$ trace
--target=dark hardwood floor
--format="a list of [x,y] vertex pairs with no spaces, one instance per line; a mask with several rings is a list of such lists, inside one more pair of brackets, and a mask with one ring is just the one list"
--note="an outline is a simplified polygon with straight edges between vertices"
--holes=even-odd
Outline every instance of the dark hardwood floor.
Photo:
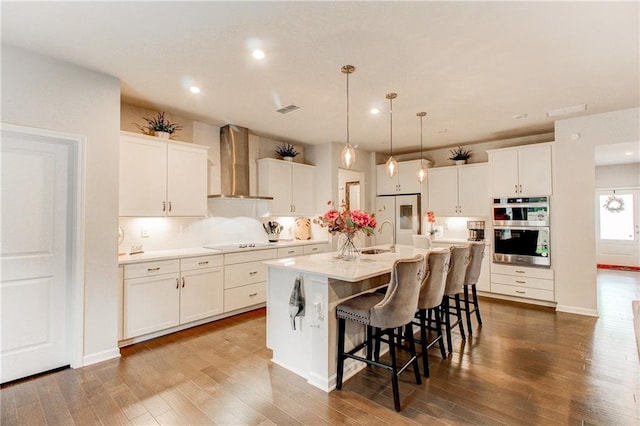
[[633,333],[631,299],[640,299],[640,272],[603,270],[598,273],[601,317],[593,318],[555,312],[551,309],[487,299],[480,300],[484,324],[464,345],[457,335],[454,355],[443,362],[435,349],[430,357],[431,377],[419,385],[413,384],[411,371],[402,375],[400,388],[403,410],[398,414],[394,410],[388,373],[374,368],[366,369],[345,383],[343,390],[325,393],[307,384],[303,379],[270,362],[270,351],[265,348],[265,310],[259,310],[125,348],[120,359],[76,370],[65,370],[7,385],[1,388],[1,425],[90,424],[279,424],[394,424],[567,424],[640,425],[640,362]]

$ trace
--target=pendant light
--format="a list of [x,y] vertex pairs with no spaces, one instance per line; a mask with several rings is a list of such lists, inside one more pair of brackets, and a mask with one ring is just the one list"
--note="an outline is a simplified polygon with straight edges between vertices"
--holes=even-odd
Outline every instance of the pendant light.
[[396,175],[398,166],[396,161],[393,157],[393,113],[392,109],[393,101],[397,96],[395,92],[386,94],[386,99],[389,99],[390,103],[390,156],[386,163],[386,172],[389,177],[392,177]]
[[341,157],[343,166],[348,169],[351,168],[355,161],[355,149],[350,145],[349,134],[349,75],[355,71],[355,67],[351,65],[346,65],[341,68],[342,73],[346,74],[347,78],[347,106],[346,110],[347,114],[346,125],[346,144],[342,151]]
[[420,119],[420,165],[417,171],[416,177],[420,183],[425,182],[427,174],[427,170],[424,165],[423,154],[423,117],[428,114],[425,112],[419,112],[416,114]]

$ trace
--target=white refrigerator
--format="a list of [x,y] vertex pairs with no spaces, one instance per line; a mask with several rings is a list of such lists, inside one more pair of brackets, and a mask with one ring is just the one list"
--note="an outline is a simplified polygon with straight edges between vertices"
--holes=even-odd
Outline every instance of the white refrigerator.
[[[420,207],[421,205],[420,194],[413,194],[411,195],[383,196],[376,197],[376,205],[375,210],[377,222],[377,229],[375,233],[375,244],[380,245],[391,244],[395,233],[395,243],[405,245],[413,245],[413,235],[421,232],[421,214]],[[381,226],[385,220],[392,221],[393,227],[388,224]]]

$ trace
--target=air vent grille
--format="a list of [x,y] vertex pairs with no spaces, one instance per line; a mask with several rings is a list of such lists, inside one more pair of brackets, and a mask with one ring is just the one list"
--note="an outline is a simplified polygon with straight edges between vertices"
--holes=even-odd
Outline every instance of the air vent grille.
[[292,104],[287,106],[286,106],[279,109],[276,111],[282,114],[286,114],[297,110],[301,108],[297,106]]

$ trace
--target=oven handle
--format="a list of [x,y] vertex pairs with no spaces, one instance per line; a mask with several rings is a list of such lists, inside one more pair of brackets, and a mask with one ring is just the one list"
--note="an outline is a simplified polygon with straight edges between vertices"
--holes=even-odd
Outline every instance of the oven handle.
[[496,226],[494,225],[493,229],[496,230],[545,230],[549,231],[550,227],[548,225],[542,226],[522,226],[518,225],[506,226]]

